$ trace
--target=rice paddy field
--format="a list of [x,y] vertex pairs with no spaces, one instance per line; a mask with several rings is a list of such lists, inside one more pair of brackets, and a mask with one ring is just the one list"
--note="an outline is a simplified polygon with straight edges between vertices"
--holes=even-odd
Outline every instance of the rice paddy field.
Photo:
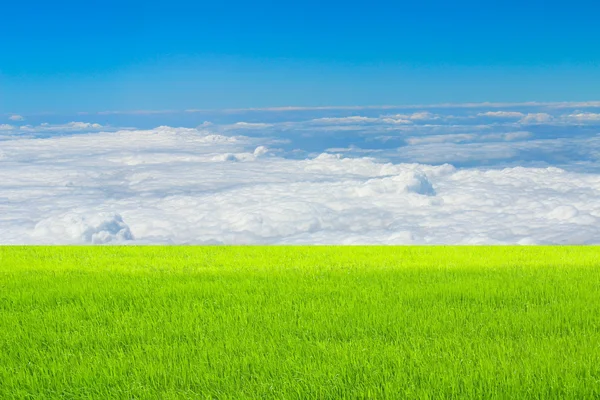
[[403,399],[474,398],[600,399],[600,247],[587,246],[477,247],[247,247],[243,246],[173,247],[134,246],[116,247],[0,247],[0,399],[19,399]]

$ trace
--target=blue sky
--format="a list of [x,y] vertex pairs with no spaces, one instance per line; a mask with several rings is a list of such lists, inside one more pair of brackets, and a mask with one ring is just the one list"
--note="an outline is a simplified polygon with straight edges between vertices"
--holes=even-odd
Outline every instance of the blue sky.
[[97,1],[4,1],[1,7],[4,18],[0,28],[0,113],[71,113],[81,111],[249,107],[398,104],[486,101],[596,101],[600,90],[600,31],[597,23],[600,7],[596,2],[503,1],[329,2],[305,0],[300,2],[186,1],[152,2]]

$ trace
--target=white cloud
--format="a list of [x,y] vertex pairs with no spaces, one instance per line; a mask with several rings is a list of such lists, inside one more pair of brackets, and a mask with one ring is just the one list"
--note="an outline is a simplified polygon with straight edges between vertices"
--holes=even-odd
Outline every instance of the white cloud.
[[24,116],[18,115],[14,114],[16,115],[11,115],[9,118],[9,120],[14,121],[22,121],[26,118],[22,117]]
[[470,141],[444,141],[441,134],[438,140],[415,142],[411,145],[398,148],[395,159],[407,162],[432,163],[436,164],[446,162],[464,166],[467,165],[496,167],[520,165],[539,166],[555,165],[574,171],[593,173],[600,173],[600,134],[586,137],[569,137],[529,139],[523,136],[528,136],[529,132],[516,132],[503,134],[490,134],[491,138],[482,137],[487,139],[474,138]]
[[382,122],[388,124],[412,124],[412,121],[408,120],[409,119],[397,118],[391,118],[387,117],[381,119]]
[[522,118],[526,115],[522,113],[514,111],[490,111],[486,112],[476,114],[483,117],[502,118]]
[[[524,131],[515,131],[517,132],[513,132],[503,133],[496,136],[498,136],[502,139],[508,141],[527,139],[531,138],[534,135],[530,132]],[[494,135],[487,135],[488,138],[494,137]]]
[[401,114],[389,115],[387,119],[393,119],[395,118],[404,121],[409,120],[416,121],[420,121],[435,120],[440,119],[439,115],[426,111],[421,111],[410,114]]
[[7,131],[14,130],[15,128],[14,126],[6,124],[0,124],[0,131]]
[[411,145],[425,144],[432,143],[437,143],[454,142],[452,143],[469,142],[475,140],[478,136],[474,134],[445,134],[443,135],[432,135],[420,137],[410,137],[406,139],[406,142]]
[[351,145],[347,147],[333,148],[329,148],[325,150],[325,153],[349,153],[368,154],[381,153],[382,151],[383,150],[373,149],[363,149],[358,147],[354,145]]
[[47,218],[42,220],[36,224],[31,235],[34,238],[39,238],[43,241],[52,238],[61,243],[81,243],[104,244],[114,242],[120,242],[129,241],[134,239],[129,228],[123,221],[121,216],[117,214],[103,213],[96,214],[84,211],[83,214],[79,214],[71,212]]
[[[58,125],[53,127],[57,128],[64,129],[66,128],[75,129],[101,129],[102,125],[95,123],[75,122],[71,122],[67,124],[62,126]],[[47,124],[42,124],[47,126],[49,125]]]
[[430,135],[419,137],[410,137],[406,139],[406,142],[411,145],[427,144],[434,143],[462,143],[484,141],[512,141],[530,138],[532,134],[526,131],[519,131],[515,132],[500,133],[486,134],[454,134]]
[[339,124],[354,124],[358,123],[377,122],[379,121],[378,118],[373,118],[361,116],[350,116],[348,117],[330,117],[314,119],[310,122],[316,123]]
[[[470,244],[493,243],[600,243],[600,174],[576,173],[557,168],[457,169],[448,164],[435,166],[413,163],[385,163],[369,157],[349,158],[325,153],[311,159],[287,159],[274,156],[269,150],[270,139],[221,135],[202,129],[159,127],[155,129],[81,134],[40,139],[18,138],[3,141],[0,170],[0,243],[305,243]],[[528,132],[491,133],[498,142],[472,143],[433,143],[404,147],[398,153],[407,160],[417,156],[455,155],[481,159],[510,156],[523,149],[535,149],[539,142],[509,142],[527,136]],[[557,148],[564,148],[564,142],[556,142]]]
[[523,124],[542,124],[551,122],[555,119],[552,116],[546,113],[529,113],[523,117],[519,122]]
[[57,124],[43,123],[37,126],[27,125],[20,126],[19,129],[24,132],[59,132],[88,131],[100,130],[108,128],[96,123],[78,122],[70,122],[65,124]]
[[418,113],[414,113],[408,117],[412,120],[432,120],[439,119],[439,116],[435,114],[428,112],[416,112]]
[[566,119],[578,122],[600,122],[600,113],[596,113],[584,112],[582,113],[575,113],[568,115],[565,116]]
[[[259,129],[266,128],[272,126],[271,124],[263,123],[256,123],[242,122],[238,122],[233,124],[228,127],[230,129]],[[211,126],[209,125],[203,125],[206,126]]]
[[546,103],[543,105],[545,105],[552,108],[600,108],[600,101],[589,101],[585,102],[564,102]]
[[262,146],[263,145],[256,147],[256,148],[253,153],[254,157],[261,157],[267,154],[268,154],[269,150],[266,146]]
[[[395,116],[367,117],[363,116],[350,116],[346,117],[329,117],[319,118],[308,121],[310,124],[330,126],[351,125],[353,129],[360,129],[361,126],[368,125],[401,125],[412,124],[413,122],[408,119]],[[294,125],[302,125],[302,123],[297,123]]]

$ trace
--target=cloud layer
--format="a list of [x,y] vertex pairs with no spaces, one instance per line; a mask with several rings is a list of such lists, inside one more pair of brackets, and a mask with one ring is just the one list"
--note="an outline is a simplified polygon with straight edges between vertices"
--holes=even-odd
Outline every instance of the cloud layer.
[[30,125],[2,125],[0,136],[0,244],[43,243],[109,243],[342,244],[583,244],[600,243],[600,140],[593,112],[557,109],[559,114],[546,110],[473,110],[459,115],[438,110],[360,115],[318,115],[303,119],[239,120],[228,123],[206,123],[194,128],[120,129],[92,122]]

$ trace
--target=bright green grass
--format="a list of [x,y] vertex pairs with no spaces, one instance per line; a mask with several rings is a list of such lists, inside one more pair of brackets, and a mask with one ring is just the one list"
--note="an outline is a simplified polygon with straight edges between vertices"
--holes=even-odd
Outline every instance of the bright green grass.
[[66,398],[121,399],[236,398],[319,399],[402,398],[557,398],[600,398],[600,247],[0,247],[0,398]]

